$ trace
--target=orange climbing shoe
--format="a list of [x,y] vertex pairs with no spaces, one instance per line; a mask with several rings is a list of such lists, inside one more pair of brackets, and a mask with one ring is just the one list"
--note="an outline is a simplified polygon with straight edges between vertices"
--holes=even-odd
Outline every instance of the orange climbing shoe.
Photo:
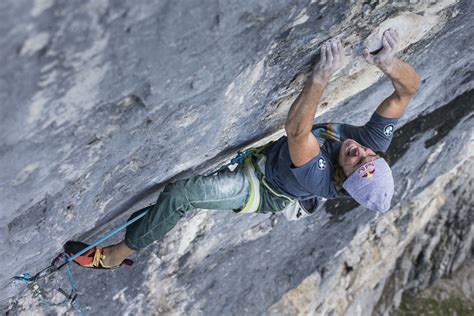
[[[103,248],[96,246],[80,256],[72,260],[77,264],[83,267],[97,269],[114,269],[123,266],[132,266],[133,262],[132,260],[128,259],[123,260],[121,264],[117,266],[106,266],[102,263],[106,256],[103,253]],[[64,250],[68,256],[72,256],[90,245],[81,242],[75,241],[68,241],[64,246]]]

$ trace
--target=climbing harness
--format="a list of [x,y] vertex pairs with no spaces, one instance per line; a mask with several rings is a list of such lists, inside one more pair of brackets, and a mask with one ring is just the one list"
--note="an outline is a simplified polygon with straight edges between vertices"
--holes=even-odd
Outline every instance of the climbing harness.
[[250,194],[246,204],[240,211],[239,213],[254,213],[259,210],[261,202],[261,185],[265,186],[271,193],[281,198],[287,199],[293,205],[296,200],[286,195],[280,193],[273,189],[266,179],[265,174],[265,166],[266,158],[265,153],[267,150],[273,143],[271,142],[267,144],[256,148],[251,148],[244,151],[238,151],[237,156],[231,159],[231,161],[223,166],[215,172],[211,173],[211,175],[218,173],[237,164],[243,166],[243,170],[250,184]]
[[260,206],[261,199],[260,192],[260,183],[254,166],[252,162],[252,157],[247,157],[244,162],[244,173],[246,174],[250,184],[250,195],[248,200],[246,204],[239,213],[252,213],[257,212]]
[[281,212],[285,217],[289,221],[299,220],[305,217],[312,215],[325,199],[317,197],[304,201],[300,201],[291,197],[276,191],[268,181],[265,175],[266,153],[267,150],[272,143],[260,147],[249,149],[244,152],[239,152],[237,156],[231,160],[231,162],[222,168],[226,168],[237,161],[243,166],[243,170],[247,177],[250,184],[250,195],[246,204],[239,213],[253,213],[258,212],[261,201],[261,186],[263,186],[267,189],[274,195],[284,199],[288,200],[288,204]]

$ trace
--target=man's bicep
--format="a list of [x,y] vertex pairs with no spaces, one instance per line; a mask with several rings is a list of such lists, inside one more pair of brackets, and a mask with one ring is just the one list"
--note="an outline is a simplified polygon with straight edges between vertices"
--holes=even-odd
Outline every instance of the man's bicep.
[[320,147],[318,142],[315,136],[311,132],[309,135],[302,137],[288,137],[288,143],[291,160],[295,167],[299,167],[304,165],[311,160],[320,153]]
[[401,97],[395,92],[384,100],[378,107],[376,113],[386,118],[400,118],[403,114],[407,106],[411,99],[411,97]]

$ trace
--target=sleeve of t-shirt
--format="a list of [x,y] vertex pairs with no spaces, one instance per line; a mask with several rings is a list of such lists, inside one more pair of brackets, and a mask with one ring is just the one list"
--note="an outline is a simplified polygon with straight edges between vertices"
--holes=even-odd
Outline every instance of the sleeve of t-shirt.
[[382,116],[375,112],[374,112],[369,121],[363,126],[355,126],[344,124],[341,127],[341,133],[343,138],[350,138],[355,140],[361,144],[370,148],[375,151],[381,151],[385,152],[388,148],[392,139],[395,126],[399,119],[395,118],[387,118]]
[[325,153],[322,150],[319,155],[316,156],[311,160],[304,165],[299,167],[289,167],[292,173],[300,185],[302,185],[309,192],[313,194],[329,194],[329,190],[331,178],[331,161],[327,158]]

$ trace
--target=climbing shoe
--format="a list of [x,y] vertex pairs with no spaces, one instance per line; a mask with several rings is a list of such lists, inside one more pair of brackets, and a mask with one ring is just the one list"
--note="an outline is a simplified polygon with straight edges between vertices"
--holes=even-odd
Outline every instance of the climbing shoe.
[[[123,266],[132,266],[133,261],[129,259],[125,259],[120,265],[116,266],[106,266],[102,263],[106,256],[103,253],[103,248],[96,246],[80,256],[72,260],[77,264],[83,267],[97,269],[114,269]],[[81,242],[75,241],[69,241],[64,245],[64,249],[66,253],[70,257],[79,252],[90,245]]]

